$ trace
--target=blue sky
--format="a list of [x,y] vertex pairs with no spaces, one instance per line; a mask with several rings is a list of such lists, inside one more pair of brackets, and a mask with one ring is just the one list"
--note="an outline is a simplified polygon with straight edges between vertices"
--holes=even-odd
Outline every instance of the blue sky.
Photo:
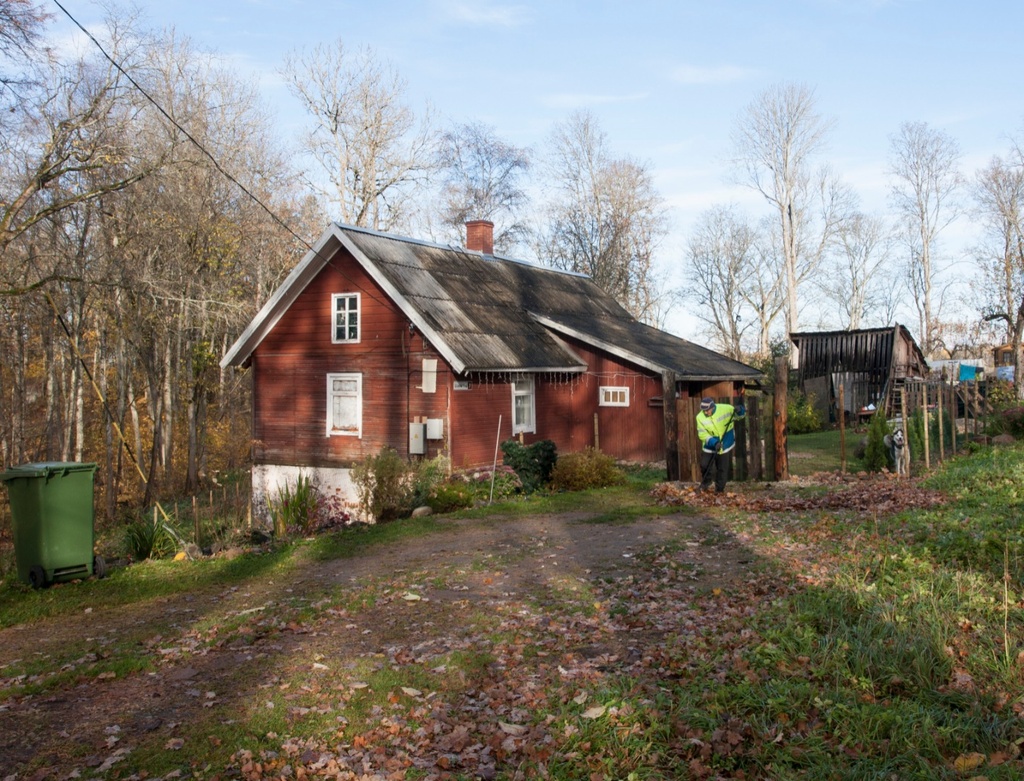
[[[674,229],[662,248],[661,263],[674,286],[686,283],[678,273],[688,226],[712,204],[736,202],[756,216],[764,206],[749,190],[729,181],[730,134],[738,115],[763,89],[791,81],[814,88],[820,113],[836,121],[824,159],[859,193],[865,211],[885,211],[890,138],[905,121],[924,122],[954,137],[962,145],[964,173],[969,174],[1009,148],[1009,137],[1024,129],[1024,57],[1019,38],[1024,26],[1024,4],[1014,0],[808,0],[544,1],[452,0],[331,2],[322,0],[162,0],[139,3],[150,26],[172,25],[205,49],[218,51],[237,72],[255,77],[286,128],[297,115],[277,72],[287,52],[340,38],[350,47],[369,45],[408,81],[408,98],[415,109],[429,101],[443,120],[484,122],[513,144],[541,149],[554,124],[581,107],[594,113],[613,151],[646,163],[670,209]],[[85,25],[97,24],[102,12],[88,0],[62,0],[62,4]],[[972,239],[969,219],[950,230],[946,243],[952,260]],[[678,317],[669,330],[690,329]]]

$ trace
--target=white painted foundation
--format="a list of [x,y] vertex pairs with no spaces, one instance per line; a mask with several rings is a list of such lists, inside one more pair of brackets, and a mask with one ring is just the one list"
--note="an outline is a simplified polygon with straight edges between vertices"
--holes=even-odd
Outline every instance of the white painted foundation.
[[351,478],[351,470],[343,468],[315,467],[301,467],[277,465],[253,465],[252,470],[252,507],[254,523],[269,528],[273,525],[267,499],[276,497],[280,489],[285,486],[294,489],[301,474],[310,478],[320,493],[327,496],[337,496],[343,506],[354,519],[363,520],[359,511],[357,489]]

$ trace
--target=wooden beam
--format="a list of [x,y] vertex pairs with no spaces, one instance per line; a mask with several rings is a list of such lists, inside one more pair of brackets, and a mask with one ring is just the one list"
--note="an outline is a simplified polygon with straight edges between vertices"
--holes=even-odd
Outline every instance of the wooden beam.
[[787,358],[783,356],[775,359],[776,374],[773,403],[774,459],[774,477],[776,481],[785,481],[789,479],[789,473],[787,443],[787,431],[788,415],[787,411],[788,397],[788,373],[789,367]]
[[667,481],[679,481],[678,421],[676,407],[676,374],[672,372],[666,372],[662,374],[663,414],[665,437]]

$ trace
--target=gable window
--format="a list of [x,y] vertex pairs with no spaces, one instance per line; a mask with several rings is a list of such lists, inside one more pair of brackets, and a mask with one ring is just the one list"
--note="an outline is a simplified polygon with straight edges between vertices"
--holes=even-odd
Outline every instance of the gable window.
[[516,378],[512,381],[513,404],[513,434],[535,432],[536,428],[535,407],[535,384],[533,375],[528,375]]
[[360,341],[360,293],[355,293],[332,294],[333,329],[332,336],[332,343],[356,343]]
[[601,386],[599,389],[599,406],[629,407],[629,388],[622,386]]
[[326,432],[327,436],[339,435],[361,437],[362,397],[362,375],[359,373],[327,374],[327,420]]

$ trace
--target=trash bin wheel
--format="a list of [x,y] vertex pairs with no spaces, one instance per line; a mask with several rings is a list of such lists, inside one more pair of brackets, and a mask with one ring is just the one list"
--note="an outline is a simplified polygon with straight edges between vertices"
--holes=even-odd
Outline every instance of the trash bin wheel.
[[36,589],[43,588],[46,584],[46,577],[44,569],[39,565],[34,565],[30,567],[28,575],[31,586]]
[[104,558],[99,555],[95,555],[93,562],[93,573],[97,579],[103,579],[107,574],[107,566]]

